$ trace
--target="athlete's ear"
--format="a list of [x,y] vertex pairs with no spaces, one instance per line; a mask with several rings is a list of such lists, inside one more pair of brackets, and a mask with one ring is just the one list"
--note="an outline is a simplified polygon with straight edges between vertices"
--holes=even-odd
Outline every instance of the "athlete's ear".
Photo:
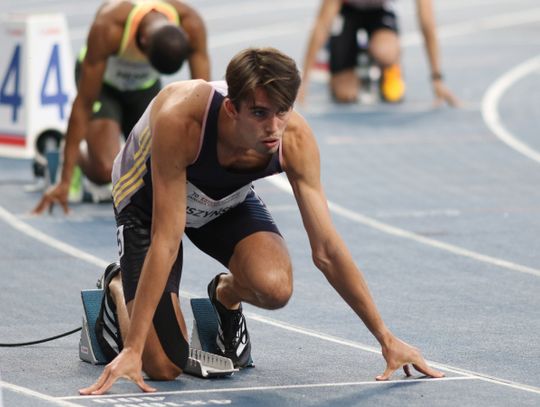
[[228,116],[233,119],[235,119],[238,114],[238,112],[234,104],[230,98],[226,97],[224,101],[224,105],[225,111]]

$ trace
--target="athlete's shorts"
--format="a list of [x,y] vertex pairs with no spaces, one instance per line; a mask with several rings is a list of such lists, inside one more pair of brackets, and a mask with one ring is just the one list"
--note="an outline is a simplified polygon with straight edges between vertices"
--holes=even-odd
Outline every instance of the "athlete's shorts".
[[382,29],[388,29],[398,33],[397,17],[393,11],[381,8],[362,10],[357,9],[349,5],[343,5],[332,30],[329,42],[329,50],[330,56],[329,67],[331,72],[334,73],[353,68],[357,65],[357,58],[360,48],[358,43],[357,34],[359,30],[365,30],[369,39],[375,31]]
[[[266,206],[253,190],[248,195],[246,200],[222,215],[199,228],[186,228],[185,233],[192,242],[201,250],[227,267],[235,249],[236,244],[249,235],[262,231],[272,232],[281,235],[273,219]],[[122,279],[126,304],[134,298],[141,271],[150,243],[151,220],[147,214],[133,204],[129,204],[120,213],[116,213],[117,231]],[[180,244],[178,255],[170,274],[164,291],[178,294],[182,270],[183,258],[182,244]]]
[[[92,119],[109,119],[113,120],[119,124],[125,138],[127,138],[132,129],[144,112],[151,100],[157,95],[161,88],[161,81],[157,80],[154,84],[147,88],[139,90],[121,91],[110,85],[103,83],[98,100],[94,103]],[[80,61],[77,61],[75,71],[75,76],[77,83],[80,76]]]

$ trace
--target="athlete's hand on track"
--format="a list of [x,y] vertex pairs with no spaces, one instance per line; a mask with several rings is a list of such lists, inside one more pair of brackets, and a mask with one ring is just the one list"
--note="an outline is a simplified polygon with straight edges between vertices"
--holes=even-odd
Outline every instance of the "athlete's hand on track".
[[106,366],[102,374],[94,384],[86,388],[80,389],[79,392],[82,395],[99,395],[103,394],[110,389],[115,382],[120,378],[125,378],[130,380],[137,384],[142,391],[147,392],[156,392],[155,388],[151,387],[144,382],[142,375],[142,364],[141,357],[132,350],[125,347],[116,358]]
[[69,187],[69,183],[66,184],[62,182],[49,188],[43,195],[40,201],[37,205],[33,210],[32,213],[38,215],[42,213],[48,209],[51,213],[55,203],[60,204],[65,214],[69,213],[68,201]]
[[461,107],[461,102],[453,94],[444,83],[442,80],[433,80],[433,91],[435,95],[435,100],[434,104],[438,107],[445,103],[452,107]]
[[381,381],[388,380],[393,373],[401,367],[403,367],[404,371],[407,376],[411,376],[409,364],[412,364],[415,369],[424,375],[435,378],[440,378],[445,377],[443,373],[430,368],[422,356],[419,350],[411,346],[395,337],[393,337],[390,341],[388,345],[382,347],[382,353],[387,365],[383,374],[376,377],[376,380]]

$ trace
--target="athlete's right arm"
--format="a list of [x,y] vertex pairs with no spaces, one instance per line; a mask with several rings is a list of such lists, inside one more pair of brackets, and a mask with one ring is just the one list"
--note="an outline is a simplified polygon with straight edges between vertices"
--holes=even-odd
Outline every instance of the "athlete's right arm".
[[58,184],[47,190],[33,212],[37,214],[41,213],[55,203],[60,203],[65,213],[69,212],[67,203],[69,188],[74,168],[78,162],[80,142],[85,139],[88,126],[92,113],[93,104],[97,100],[101,88],[108,57],[116,52],[119,45],[119,39],[116,26],[105,18],[98,17],[90,29],[87,42],[87,53],[81,64],[81,74],[78,83],[78,91],[73,103],[65,138],[65,144],[63,152],[63,163],[61,177]]
[[334,19],[338,13],[342,4],[342,0],[323,0],[320,7],[317,17],[314,23],[308,43],[304,59],[302,78],[302,84],[298,94],[298,102],[303,103],[307,94],[307,87],[308,87],[310,71],[315,63],[317,54],[326,42],[328,38],[331,26]]
[[153,204],[151,243],[144,262],[131,314],[131,321],[122,352],[106,367],[102,375],[94,385],[81,390],[81,394],[102,394],[108,390],[119,377],[126,377],[133,381],[144,391],[154,390],[143,382],[141,371],[141,357],[156,308],[164,290],[168,276],[177,257],[186,221],[186,168],[197,158],[203,116],[209,93],[209,85],[202,81],[188,81],[166,87],[159,94],[152,108],[150,123],[152,135],[152,168]]
[[174,4],[179,14],[181,25],[187,34],[190,42],[191,49],[191,53],[188,59],[191,77],[193,79],[199,79],[210,80],[210,58],[208,53],[207,34],[206,26],[202,17],[194,8],[185,3],[177,1]]

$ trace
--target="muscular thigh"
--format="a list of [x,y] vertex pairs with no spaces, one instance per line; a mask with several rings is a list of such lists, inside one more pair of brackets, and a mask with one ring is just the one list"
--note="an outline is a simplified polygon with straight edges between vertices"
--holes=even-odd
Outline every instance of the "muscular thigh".
[[86,137],[87,151],[88,157],[91,163],[95,166],[102,166],[108,168],[106,169],[112,168],[112,164],[121,147],[120,140],[120,129],[118,123],[112,119],[96,118],[89,123],[88,130]]

